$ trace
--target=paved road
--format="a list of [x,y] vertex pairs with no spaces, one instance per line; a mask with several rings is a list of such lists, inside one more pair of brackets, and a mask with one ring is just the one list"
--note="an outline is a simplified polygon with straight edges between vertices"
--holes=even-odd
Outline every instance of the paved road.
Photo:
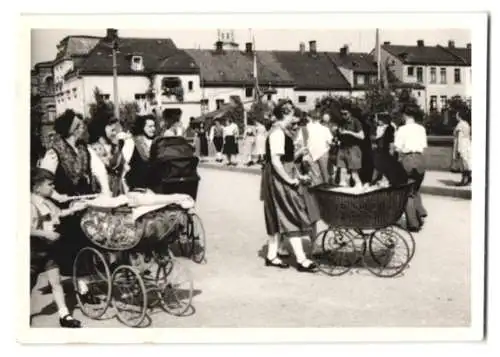
[[[265,267],[259,254],[266,240],[261,203],[258,199],[259,176],[206,169],[200,169],[202,180],[199,192],[198,212],[203,219],[209,242],[208,264],[203,265],[187,262],[195,278],[196,295],[193,300],[196,312],[193,316],[178,318],[159,312],[152,315],[152,327],[378,327],[424,327],[467,326],[470,320],[469,272],[470,268],[470,201],[432,196],[423,196],[429,215],[425,229],[416,235],[417,251],[409,269],[400,277],[388,279],[374,277],[364,270],[358,270],[341,277],[330,277],[320,274],[297,273],[294,269],[280,270]],[[57,316],[50,305],[50,295],[43,295],[37,290],[32,299],[33,326],[57,326]],[[120,327],[118,320],[93,321],[83,318],[78,310],[74,313],[89,327]],[[40,279],[39,288],[45,284],[44,279]]]

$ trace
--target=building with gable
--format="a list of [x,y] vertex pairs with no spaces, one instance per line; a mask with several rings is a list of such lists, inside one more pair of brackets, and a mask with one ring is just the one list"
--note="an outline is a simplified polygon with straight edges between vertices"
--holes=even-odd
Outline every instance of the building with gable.
[[417,92],[417,99],[426,112],[438,111],[446,108],[448,100],[452,97],[458,95],[469,101],[472,95],[471,68],[471,47],[470,43],[466,48],[456,48],[454,42],[450,41],[447,47],[439,46],[426,46],[423,40],[418,40],[416,46],[396,45],[386,42],[381,46],[381,53],[382,65],[387,66],[402,83],[422,85],[425,89]]

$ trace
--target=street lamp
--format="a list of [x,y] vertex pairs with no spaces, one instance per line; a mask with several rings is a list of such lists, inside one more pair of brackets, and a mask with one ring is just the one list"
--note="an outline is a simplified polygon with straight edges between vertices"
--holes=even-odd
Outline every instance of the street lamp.
[[116,118],[119,118],[119,107],[118,86],[117,65],[117,57],[116,59],[118,48],[119,48],[118,44],[118,40],[116,36],[112,41],[112,45],[113,77],[113,82],[114,104],[115,102],[114,109],[114,114]]

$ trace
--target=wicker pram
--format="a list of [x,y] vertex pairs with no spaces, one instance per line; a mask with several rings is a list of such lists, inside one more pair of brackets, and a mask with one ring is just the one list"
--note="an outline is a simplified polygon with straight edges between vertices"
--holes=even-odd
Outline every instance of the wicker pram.
[[177,238],[174,233],[181,229],[186,216],[184,210],[180,207],[176,205],[169,205],[159,209],[149,212],[136,219],[133,216],[133,212],[131,208],[126,206],[112,209],[91,207],[87,209],[82,218],[81,223],[82,230],[93,244],[100,248],[113,251],[123,251],[155,244],[161,241],[168,240],[166,243],[171,243]]
[[329,225],[335,227],[340,227],[348,229],[378,229],[386,227],[396,223],[403,213],[412,187],[411,183],[400,186],[384,188],[355,195],[331,190],[332,187],[328,185],[320,185],[311,189],[314,193],[319,204],[321,218]]
[[401,273],[408,265],[414,254],[415,248],[415,242],[411,234],[397,224],[403,214],[414,184],[412,182],[399,186],[394,186],[357,194],[352,194],[332,190],[333,186],[321,185],[311,188],[317,200],[321,218],[329,227],[317,235],[315,244],[319,243],[322,251],[315,256],[320,270],[329,275],[335,276],[342,275],[361,262],[364,267],[374,274],[381,277],[392,277]]

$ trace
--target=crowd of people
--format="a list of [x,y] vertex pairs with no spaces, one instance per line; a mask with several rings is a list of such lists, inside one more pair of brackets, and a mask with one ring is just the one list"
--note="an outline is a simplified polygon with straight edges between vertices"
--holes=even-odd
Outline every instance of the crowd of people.
[[[411,104],[401,109],[402,125],[396,126],[389,115],[372,116],[370,120],[356,118],[351,107],[344,104],[340,109],[340,120],[333,120],[329,114],[317,108],[304,115],[297,110],[292,102],[288,100],[280,102],[260,119],[247,124],[243,137],[247,165],[262,164],[261,197],[264,207],[266,231],[269,237],[265,266],[289,268],[284,258],[290,255],[284,243],[288,238],[300,272],[312,272],[316,270],[315,263],[307,257],[302,244],[302,238],[315,235],[317,223],[320,219],[318,206],[308,187],[324,184],[345,187],[401,185],[410,181],[414,183],[405,211],[406,229],[415,233],[423,227],[427,215],[419,192],[426,170],[423,152],[427,145],[426,129],[417,121],[416,110]],[[81,323],[68,312],[60,282],[60,274],[69,275],[78,250],[87,242],[79,224],[85,203],[70,204],[77,196],[98,194],[115,197],[135,189],[147,187],[147,171],[151,146],[158,132],[155,116],[138,116],[130,132],[123,130],[118,119],[111,114],[102,113],[90,121],[87,128],[81,115],[71,110],[67,110],[54,121],[56,136],[47,152],[38,152],[37,166],[31,169],[31,290],[35,286],[40,273],[46,271],[60,315],[60,325],[64,327],[80,327]],[[209,155],[209,146],[214,145],[216,162],[222,162],[225,154],[229,166],[236,165],[235,159],[238,154],[239,127],[230,118],[216,119],[209,128],[204,122],[195,127],[195,145],[198,155],[203,159]],[[466,185],[471,183],[470,126],[461,114],[457,113],[458,124],[455,130],[454,158],[461,160],[463,175],[461,184]],[[182,126],[179,119],[168,121],[160,136],[183,136]],[[84,142],[80,139],[88,133],[88,139]],[[86,291],[78,291],[84,299]]]

